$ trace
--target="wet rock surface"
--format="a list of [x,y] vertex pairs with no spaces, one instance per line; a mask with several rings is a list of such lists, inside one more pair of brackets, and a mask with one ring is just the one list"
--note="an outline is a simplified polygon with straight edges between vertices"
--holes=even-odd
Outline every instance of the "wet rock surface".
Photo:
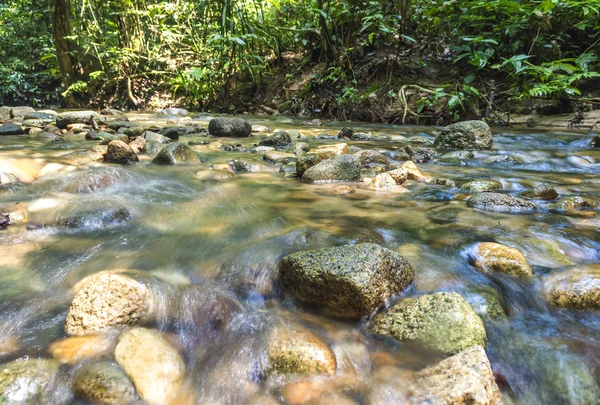
[[484,150],[492,148],[492,134],[489,126],[482,121],[465,121],[450,125],[442,129],[439,134],[434,143],[437,148],[448,149]]
[[345,316],[361,316],[368,315],[388,301],[392,295],[402,292],[414,278],[414,271],[410,265],[401,255],[376,245],[367,243],[353,246],[347,246],[300,252],[287,256],[282,262],[280,268],[280,279],[285,288],[300,301],[324,305],[333,311]]
[[120,369],[117,365],[109,362],[98,362],[89,364],[80,369],[75,376],[73,380],[73,392],[76,397],[90,401],[95,404],[118,405],[124,405],[133,403],[138,399],[133,385],[124,371]]
[[524,213],[536,211],[537,207],[534,203],[524,199],[503,194],[489,192],[485,192],[473,196],[466,202],[469,207],[490,211],[503,212]]
[[325,160],[311,167],[304,172],[302,176],[302,180],[310,182],[321,182],[344,181],[359,181],[361,176],[361,171],[359,158],[355,156],[342,155],[334,158]]
[[521,276],[532,276],[532,270],[522,253],[517,249],[506,246],[501,244],[489,242],[483,242],[474,246],[470,257],[473,264],[477,269],[487,273],[495,271],[507,274]]
[[248,121],[240,118],[214,118],[209,122],[208,131],[212,136],[223,137],[247,137],[251,135],[252,127]]
[[161,149],[152,162],[156,164],[165,165],[172,165],[183,164],[200,163],[200,159],[194,151],[186,145],[177,143],[172,143]]
[[551,274],[544,279],[543,284],[543,294],[550,304],[558,307],[578,309],[596,309],[600,308],[600,265],[588,265],[569,269],[564,271]]

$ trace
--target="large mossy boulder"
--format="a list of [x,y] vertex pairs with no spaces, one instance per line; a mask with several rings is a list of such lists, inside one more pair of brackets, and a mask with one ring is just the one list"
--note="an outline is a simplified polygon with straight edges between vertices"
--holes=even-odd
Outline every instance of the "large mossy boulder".
[[102,272],[86,277],[73,288],[75,295],[70,305],[65,323],[65,331],[70,335],[85,335],[108,331],[142,324],[155,320],[159,309],[164,292],[164,282],[141,271],[122,271],[116,270]]
[[175,404],[174,400],[185,376],[185,365],[183,359],[177,351],[158,331],[142,328],[133,328],[123,333],[119,338],[119,342],[115,349],[115,358],[117,362],[132,380],[139,395],[147,404],[154,405]]
[[0,404],[21,405],[30,405],[54,403],[53,398],[58,380],[59,364],[56,360],[38,359],[28,359],[15,360],[9,363],[2,364],[0,368]]
[[575,309],[600,309],[600,264],[589,265],[576,267],[547,276],[543,282],[543,293],[546,299],[551,305],[559,307]]
[[90,401],[95,404],[110,405],[121,405],[132,404],[138,399],[133,385],[124,371],[115,364],[108,362],[98,362],[89,364],[78,370],[74,377],[72,387],[75,397]]
[[210,135],[218,137],[235,137],[237,138],[250,136],[252,131],[252,127],[249,121],[239,118],[214,118],[209,122],[208,129]]
[[334,158],[325,160],[307,169],[302,175],[302,180],[310,182],[322,182],[345,181],[358,181],[361,177],[361,167],[359,157],[352,155],[341,155]]
[[448,354],[455,354],[474,345],[485,347],[487,339],[483,322],[464,298],[460,294],[443,292],[426,295],[415,298],[405,298],[394,305],[384,314],[380,314],[374,318],[369,327],[372,332],[382,335],[390,336],[402,342],[409,342],[418,344],[430,349]]
[[155,157],[152,161],[152,163],[164,165],[171,165],[195,163],[200,163],[201,161],[197,155],[191,148],[184,144],[176,143],[171,143],[164,147]]
[[73,111],[61,113],[56,116],[56,125],[58,128],[65,129],[68,125],[81,123],[82,124],[89,124],[92,119],[98,120],[99,116],[96,112],[92,111]]
[[466,202],[468,207],[489,211],[515,213],[521,213],[534,212],[538,207],[531,201],[520,198],[498,193],[490,192],[485,192],[473,196]]
[[386,303],[393,295],[401,293],[414,278],[414,271],[410,264],[399,254],[375,244],[367,243],[352,245],[297,252],[284,258],[280,266],[280,279],[285,289],[302,302],[320,304],[338,315],[354,317],[367,316]]
[[278,325],[271,330],[266,339],[268,360],[268,367],[266,371],[266,375],[281,374],[289,374],[312,375],[317,374],[334,375],[336,368],[336,359],[334,354],[331,350],[324,342],[311,332],[298,326]]
[[448,358],[433,366],[427,368],[416,373],[415,380],[417,388],[415,393],[410,399],[410,404],[481,405],[494,405],[502,403],[501,395],[488,359],[483,348],[479,346],[472,346]]
[[534,273],[523,255],[518,249],[492,242],[483,242],[475,245],[469,254],[469,258],[474,267],[485,273],[498,272],[519,276],[530,276]]
[[492,148],[492,134],[489,126],[483,121],[474,120],[456,123],[443,128],[433,144],[438,148],[445,149],[483,150]]

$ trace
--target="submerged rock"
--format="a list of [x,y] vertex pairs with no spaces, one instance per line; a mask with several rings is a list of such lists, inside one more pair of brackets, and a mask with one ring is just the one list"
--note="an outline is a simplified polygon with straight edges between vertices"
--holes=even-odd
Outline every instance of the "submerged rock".
[[572,268],[568,270],[549,275],[543,281],[542,291],[548,302],[554,306],[575,309],[600,309],[600,265],[595,264]]
[[489,126],[483,121],[474,120],[461,122],[450,125],[442,129],[439,134],[434,143],[436,147],[444,149],[460,149],[473,150],[492,149],[492,134]]
[[175,126],[168,126],[160,130],[160,134],[172,140],[178,140],[180,136],[184,136],[188,134],[187,133],[186,129],[181,127]]
[[361,177],[361,171],[359,158],[352,155],[342,155],[331,159],[325,160],[311,167],[304,172],[302,176],[302,180],[312,182],[350,181],[358,181]]
[[64,364],[75,364],[96,358],[106,356],[112,352],[116,343],[110,335],[101,334],[96,335],[78,336],[71,336],[54,342],[49,346],[48,351],[53,358]]
[[106,405],[128,405],[135,401],[137,397],[134,387],[125,372],[116,365],[110,362],[99,362],[89,364],[78,370],[73,380],[72,388],[75,397],[91,401],[92,403]]
[[470,259],[473,265],[479,270],[486,273],[494,272],[494,271],[512,275],[523,276],[532,276],[532,270],[522,253],[517,249],[506,246],[501,244],[489,242],[483,242],[476,245],[470,253]]
[[461,186],[461,190],[471,192],[480,192],[478,193],[489,191],[496,189],[500,189],[504,186],[500,182],[493,180],[481,180],[477,181],[473,181],[466,183]]
[[159,111],[160,114],[168,116],[185,116],[189,115],[189,114],[188,110],[181,108],[166,108],[164,109]]
[[552,200],[558,198],[558,193],[552,186],[545,184],[541,184],[532,189],[526,190],[519,194],[520,197],[532,199],[548,200]]
[[162,336],[158,331],[142,328],[133,328],[123,333],[119,338],[119,342],[115,349],[115,358],[118,363],[131,379],[140,397],[149,405],[162,405],[172,403],[185,377],[185,366],[183,360],[179,354]]
[[201,163],[200,159],[197,155],[191,148],[184,144],[172,143],[162,149],[155,157],[152,161],[152,163],[164,165],[171,165],[193,163]]
[[570,196],[561,199],[559,202],[553,203],[548,206],[550,209],[562,211],[572,211],[590,209],[594,209],[598,207],[598,202],[589,198],[577,196]]
[[487,339],[485,329],[482,321],[465,299],[457,293],[448,293],[444,292],[421,296],[416,298],[406,298],[391,307],[386,314],[379,314],[371,323],[369,328],[372,332],[382,335],[387,335],[403,342],[413,342],[434,350],[449,354],[454,354],[474,345],[485,347]]
[[589,145],[595,148],[600,148],[600,135],[596,135],[592,140]]
[[266,161],[273,163],[287,163],[296,158],[296,155],[292,154],[293,153],[282,152],[275,150],[271,150],[273,151],[268,151],[263,155],[263,159]]
[[324,342],[311,332],[298,326],[292,327],[288,325],[281,325],[274,328],[269,334],[266,340],[268,346],[267,351],[269,364],[266,374],[270,375],[275,374],[297,374],[306,375],[319,374],[334,375],[336,368],[336,359],[334,354]]
[[258,144],[260,146],[264,146],[281,147],[285,146],[290,145],[292,141],[290,135],[285,131],[280,130],[276,132],[272,135],[260,140]]
[[528,212],[534,212],[538,207],[530,201],[520,198],[502,194],[490,192],[485,192],[472,196],[467,202],[467,206],[489,211],[504,212],[513,212],[517,213]]
[[386,157],[381,153],[375,150],[362,150],[353,154],[358,157],[362,166],[372,164],[380,164],[387,165],[388,161]]
[[232,295],[217,288],[201,284],[183,287],[178,292],[178,311],[176,319],[177,324],[181,327],[206,328],[220,330],[226,327],[235,316],[243,311],[241,303]]
[[107,147],[97,145],[85,151],[77,151],[62,155],[57,159],[60,162],[70,165],[78,166],[92,162],[104,160],[104,157],[107,151]]
[[414,278],[414,269],[400,254],[374,244],[361,244],[297,252],[284,258],[280,266],[280,278],[284,287],[300,301],[324,305],[335,313],[345,316],[362,316],[369,315],[389,300],[392,295],[401,293]]
[[440,177],[431,179],[429,183],[432,184],[445,187],[452,188],[456,187],[456,184],[454,180],[446,178],[438,178]]
[[442,361],[436,365],[427,368],[416,373],[415,378],[417,390],[410,400],[411,404],[484,405],[494,405],[502,403],[499,387],[496,382],[489,361],[483,348],[479,346],[472,346]]
[[247,137],[251,135],[252,127],[248,121],[240,118],[214,118],[209,122],[208,129],[210,135],[220,137]]
[[74,288],[76,292],[68,311],[65,323],[65,331],[70,335],[87,335],[142,324],[156,319],[159,302],[160,287],[162,283],[157,279],[145,273],[136,271],[118,272],[107,271],[99,273],[85,278]]
[[113,140],[108,144],[108,148],[105,157],[105,161],[113,163],[125,164],[129,164],[134,163],[139,161],[138,156],[128,144],[120,140]]
[[74,111],[61,113],[56,116],[56,126],[62,129],[66,129],[68,125],[73,124],[79,123],[84,124],[89,124],[92,119],[98,119],[99,117],[97,113],[93,111]]
[[53,360],[41,359],[32,359],[26,358],[13,361],[9,363],[2,364],[0,372],[0,403],[14,405],[30,405],[54,403],[53,398],[57,384],[59,369],[59,363]]

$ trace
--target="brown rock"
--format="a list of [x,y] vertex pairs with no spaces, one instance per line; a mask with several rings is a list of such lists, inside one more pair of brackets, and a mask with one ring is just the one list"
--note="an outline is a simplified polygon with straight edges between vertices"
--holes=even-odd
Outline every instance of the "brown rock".
[[52,357],[64,364],[74,364],[86,361],[95,358],[105,356],[113,350],[116,343],[114,337],[107,335],[99,335],[77,336],[68,337],[54,342],[49,346],[48,350]]
[[576,309],[600,309],[600,265],[594,263],[593,265],[581,266],[572,268],[565,271],[550,275],[543,280],[543,293],[548,302],[555,306]]
[[141,153],[145,146],[147,142],[143,137],[139,136],[138,136],[129,143],[129,145],[135,153]]
[[131,147],[126,143],[122,141],[118,140],[112,140],[108,145],[107,154],[106,152],[105,161],[114,163],[127,164],[136,162],[140,161],[137,155]]
[[410,161],[407,161],[402,164],[401,169],[402,169],[406,170],[408,179],[417,180],[423,180],[427,178],[427,176],[418,168],[414,162]]
[[517,249],[506,246],[501,244],[489,242],[478,243],[475,247],[471,259],[474,267],[483,272],[488,273],[496,271],[512,275],[523,276],[532,276],[532,270],[522,253]]
[[395,180],[396,184],[400,185],[404,183],[408,178],[409,173],[407,169],[403,168],[398,168],[400,169],[396,169],[386,172],[389,175]]

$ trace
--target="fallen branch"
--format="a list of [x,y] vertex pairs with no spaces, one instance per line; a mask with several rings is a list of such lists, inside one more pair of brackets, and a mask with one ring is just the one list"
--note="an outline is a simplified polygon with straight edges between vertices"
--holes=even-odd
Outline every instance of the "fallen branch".
[[435,94],[435,91],[417,85],[411,84],[413,85],[404,85],[400,88],[399,93],[400,100],[404,109],[401,123],[404,125],[407,114],[409,113],[414,116],[421,117],[420,114],[416,113],[409,108],[408,103],[406,97],[406,89],[415,89],[428,94]]

